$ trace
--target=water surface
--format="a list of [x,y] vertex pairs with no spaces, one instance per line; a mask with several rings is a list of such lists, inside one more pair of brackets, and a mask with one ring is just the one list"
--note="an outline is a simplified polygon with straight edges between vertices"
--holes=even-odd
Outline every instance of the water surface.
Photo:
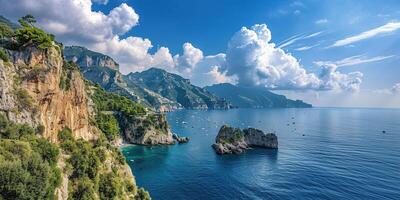
[[[124,148],[123,151],[133,171],[139,186],[145,187],[155,200],[202,199],[348,199],[400,199],[400,109],[359,109],[313,108],[311,109],[238,109],[223,111],[193,111],[185,110],[169,113],[168,120],[174,133],[192,138],[188,144],[153,147],[134,146]],[[249,126],[261,129],[267,132],[275,132],[278,136],[279,150],[254,149],[240,155],[229,155],[219,156],[215,154],[211,146],[219,129],[223,124],[244,128]]]

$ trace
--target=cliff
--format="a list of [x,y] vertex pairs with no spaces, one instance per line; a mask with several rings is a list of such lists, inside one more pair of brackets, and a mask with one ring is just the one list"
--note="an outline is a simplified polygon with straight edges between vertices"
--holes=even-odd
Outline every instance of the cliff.
[[278,141],[277,136],[273,133],[264,134],[264,132],[260,130],[253,128],[249,128],[241,130],[242,129],[230,127],[224,124],[220,129],[216,137],[215,142],[212,146],[216,152],[216,153],[221,154],[231,154],[233,153],[238,154],[243,152],[247,149],[254,147],[269,148],[274,149],[278,148]]
[[[0,199],[150,199],[148,193],[137,187],[133,176],[123,156],[117,147],[120,137],[118,124],[113,124],[113,118],[108,115],[102,114],[106,108],[113,113],[124,113],[124,117],[132,120],[140,119],[138,111],[152,117],[153,113],[123,97],[118,96],[111,101],[108,97],[97,98],[108,93],[95,93],[99,89],[84,80],[77,66],[64,60],[62,54],[61,45],[57,44],[52,36],[37,28],[26,21],[20,21],[22,27],[0,39],[0,184]],[[132,121],[122,121],[126,126],[130,125],[138,129],[142,124],[131,125]],[[166,135],[169,130],[164,119],[160,124],[163,124]],[[109,102],[113,107],[105,107]],[[116,108],[115,105],[123,105]]]

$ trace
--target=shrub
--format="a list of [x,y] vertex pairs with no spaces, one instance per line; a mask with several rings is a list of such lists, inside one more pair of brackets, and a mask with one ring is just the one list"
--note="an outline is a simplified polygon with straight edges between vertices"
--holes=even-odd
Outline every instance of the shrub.
[[9,56],[4,50],[0,49],[0,59],[1,59],[5,62],[9,62],[10,61]]
[[53,46],[54,36],[50,34],[48,34],[44,31],[34,26],[34,24],[36,21],[33,16],[29,15],[27,15],[18,20],[20,24],[22,27],[17,29],[15,32],[15,36],[19,44],[23,47],[29,46],[31,45],[36,46],[40,49],[45,49],[49,48]]
[[86,177],[83,178],[77,181],[76,190],[75,188],[72,194],[72,199],[87,200],[95,200],[95,191],[93,182],[88,178]]
[[149,193],[142,188],[140,188],[140,190],[139,188],[135,197],[135,200],[151,200]]
[[5,23],[0,22],[0,38],[4,38],[4,37],[8,38],[12,36],[13,35],[13,31],[11,27]]
[[60,171],[54,166],[52,166],[41,157],[41,155],[32,148],[29,142],[14,140],[1,140],[0,145],[0,199],[53,199],[55,188],[59,186],[61,181]]
[[122,191],[121,192],[122,186],[121,181],[118,177],[118,176],[113,173],[108,173],[100,175],[99,185],[99,189],[100,199],[112,200],[121,195]]
[[24,89],[22,88],[18,88],[14,90],[14,95],[15,97],[18,101],[18,107],[21,109],[28,109],[32,108],[33,104],[32,99],[28,92]]
[[119,135],[120,130],[119,128],[119,124],[116,118],[112,114],[108,114],[98,113],[96,117],[97,124],[99,129],[103,132],[108,140],[108,141],[112,141],[116,139]]

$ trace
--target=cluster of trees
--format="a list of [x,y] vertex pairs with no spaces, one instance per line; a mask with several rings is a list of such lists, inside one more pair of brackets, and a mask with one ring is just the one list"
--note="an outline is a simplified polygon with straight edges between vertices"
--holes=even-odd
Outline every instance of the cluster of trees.
[[[0,43],[3,48],[14,50],[22,49],[29,46],[34,46],[40,49],[47,49],[53,46],[55,42],[54,39],[55,39],[54,35],[46,33],[45,31],[35,26],[36,20],[32,15],[26,15],[18,20],[20,26],[14,31],[13,27],[11,27],[11,24],[8,24],[3,21],[0,22]],[[8,55],[4,50],[0,49],[0,58],[4,60],[4,61],[8,61]]]
[[[133,181],[129,177],[125,177],[120,174],[120,167],[126,163],[125,159],[120,151],[103,138],[98,139],[95,143],[85,141],[81,139],[75,140],[70,129],[66,128],[58,133],[61,148],[71,157],[67,160],[67,165],[69,169],[69,176],[70,194],[73,199],[96,199],[96,193],[102,199],[122,199],[123,196],[130,196],[138,200],[149,200],[150,198],[147,192],[142,189],[137,190],[136,186]],[[108,171],[106,167],[102,164],[106,162],[111,162],[112,170]]]
[[103,89],[102,89],[100,85],[96,84],[95,90],[93,96],[92,94],[92,99],[96,105],[96,108],[100,111],[114,111],[119,112],[127,117],[130,117],[134,118],[136,116],[141,115],[145,115],[146,113],[146,108],[141,105],[132,101],[132,100],[124,96],[122,96],[112,93],[107,92]]
[[56,165],[59,155],[59,151],[57,147],[45,139],[37,137],[36,133],[40,132],[41,128],[35,129],[25,124],[17,124],[9,121],[2,115],[0,115],[0,199],[54,199],[54,192],[61,182],[61,171]]

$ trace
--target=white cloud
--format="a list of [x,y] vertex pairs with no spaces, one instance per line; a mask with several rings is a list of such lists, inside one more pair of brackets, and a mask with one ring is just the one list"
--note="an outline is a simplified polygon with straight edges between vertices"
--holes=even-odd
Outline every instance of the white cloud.
[[393,87],[382,89],[372,90],[373,93],[378,94],[394,95],[398,96],[396,95],[400,96],[400,83],[397,83],[392,86]]
[[335,47],[344,46],[360,41],[373,37],[387,33],[389,33],[397,30],[400,29],[400,22],[391,22],[382,26],[363,32],[357,35],[353,36],[343,39],[337,41],[332,45],[329,47]]
[[305,46],[294,49],[296,51],[305,51],[311,49],[320,45],[321,44],[314,44],[316,45],[306,46]]
[[328,65],[333,64],[339,67],[346,66],[350,66],[368,63],[372,62],[376,62],[385,60],[394,57],[394,55],[386,56],[378,56],[370,58],[367,57],[363,55],[356,55],[358,56],[353,56],[345,58],[341,60],[335,61],[315,61],[314,63],[319,66]]
[[400,83],[397,83],[390,89],[393,94],[400,94]]
[[[362,74],[358,72],[343,74],[336,70],[336,67],[331,67],[324,66],[320,75],[309,73],[302,67],[296,58],[277,47],[271,41],[271,33],[265,24],[255,25],[250,29],[244,27],[233,36],[229,43],[226,54],[222,53],[215,55],[203,55],[202,51],[189,43],[184,43],[182,54],[173,56],[167,47],[160,47],[154,54],[149,53],[153,46],[150,40],[146,38],[131,36],[123,38],[122,36],[136,26],[139,22],[139,16],[132,7],[124,3],[112,9],[108,14],[92,10],[92,1],[88,0],[59,1],[49,0],[34,1],[30,0],[18,0],[12,1],[0,0],[0,12],[14,20],[28,13],[37,17],[39,26],[56,35],[57,39],[68,45],[80,45],[99,52],[109,55],[119,62],[121,71],[125,73],[144,70],[151,67],[159,67],[191,79],[193,83],[203,86],[215,83],[228,82],[249,85],[262,85],[271,89],[300,89],[323,90],[356,90],[361,82]],[[298,40],[315,37],[322,32],[318,32],[308,35],[300,35]],[[288,41],[283,46],[289,45],[296,41],[296,36]]]
[[107,14],[97,11],[92,11],[92,1],[88,0],[61,1],[45,0],[38,1],[26,0],[16,0],[14,1],[0,0],[0,12],[6,16],[15,20],[27,13],[34,15],[38,21],[38,25],[47,31],[56,35],[57,40],[61,41],[67,45],[80,45],[99,52],[109,55],[114,58],[120,63],[122,72],[126,73],[134,71],[142,70],[154,64],[165,63],[171,64],[172,57],[169,52],[165,47],[159,49],[163,52],[158,52],[150,55],[149,50],[153,47],[150,40],[145,38],[130,36],[123,39],[119,37],[130,30],[138,24],[139,20],[139,16],[132,7],[124,3],[114,8]]
[[174,60],[176,64],[179,68],[178,71],[182,71],[185,73],[191,73],[192,70],[196,67],[197,63],[201,61],[203,58],[203,53],[200,49],[196,48],[190,43],[189,44],[188,42],[183,45],[183,54],[181,57],[179,54],[174,56]]
[[238,79],[238,83],[244,85],[261,85],[271,89],[301,89],[305,90],[309,89],[314,90],[357,90],[361,84],[362,76],[361,72],[356,72],[347,74],[343,74],[337,71],[337,67],[331,65],[322,67],[322,71],[320,75],[312,73],[307,73],[305,69],[301,66],[296,58],[289,54],[284,52],[281,48],[275,46],[271,41],[271,33],[265,24],[255,25],[249,29],[244,27],[233,36],[228,45],[226,65],[228,71],[227,75],[231,76],[236,75]]
[[315,20],[315,24],[319,25],[326,24],[328,23],[328,19],[324,18],[325,19],[320,19],[316,21]]
[[298,41],[306,39],[309,39],[317,36],[321,34],[322,33],[323,33],[321,30],[320,32],[316,32],[308,35],[303,34],[299,34],[291,37],[285,40],[277,47],[282,48],[283,48],[287,46],[289,46],[293,44]]

